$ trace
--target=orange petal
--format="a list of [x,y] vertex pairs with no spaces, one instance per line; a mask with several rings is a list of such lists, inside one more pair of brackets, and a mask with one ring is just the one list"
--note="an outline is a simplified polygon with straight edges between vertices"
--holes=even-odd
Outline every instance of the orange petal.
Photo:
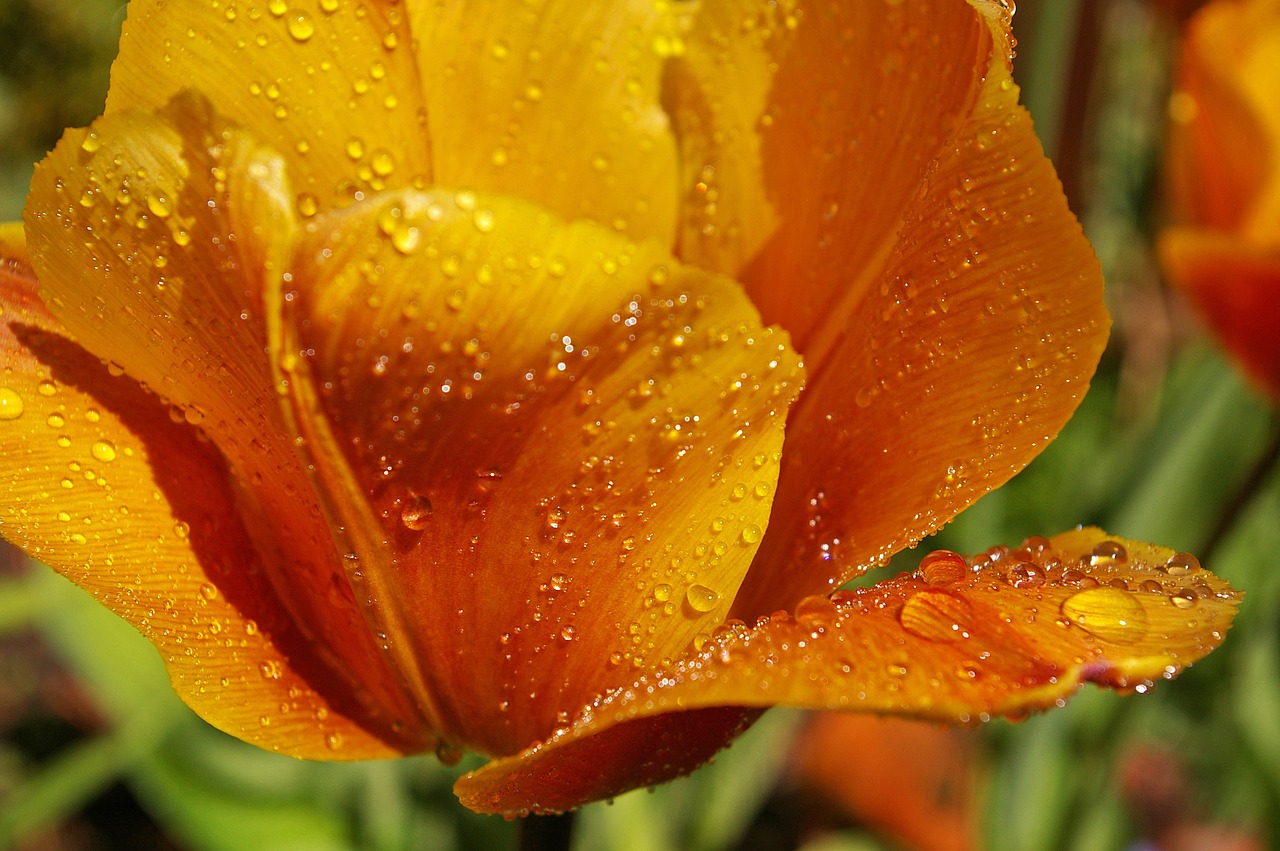
[[[231,496],[220,517],[227,523],[238,517],[253,545],[244,554],[272,588],[283,614],[318,644],[307,654],[318,660],[307,675],[332,679],[312,686],[347,693],[362,703],[365,724],[406,747],[429,746],[429,734],[370,633],[346,581],[338,552],[301,464],[283,431],[273,388],[260,300],[265,279],[279,276],[292,248],[293,221],[281,159],[247,134],[216,116],[204,100],[188,93],[157,114],[116,113],[99,120],[89,131],[70,131],[37,170],[26,210],[29,254],[41,281],[41,296],[65,329],[86,351],[155,394],[154,415],[197,426],[225,457]],[[271,717],[276,703],[254,710]],[[169,462],[157,455],[150,464]]]
[[783,333],[762,326],[737,284],[679,264],[653,243],[636,245],[589,221],[566,223],[539,207],[502,196],[439,190],[386,194],[313,223],[291,274],[298,291],[283,293],[284,322],[275,341],[295,418],[336,525],[346,529],[359,589],[392,654],[447,739],[490,753],[512,753],[549,734],[592,695],[685,652],[692,641],[721,622],[766,529],[786,413],[802,375]]
[[968,505],[1018,472],[1059,432],[1082,397],[1105,344],[1108,324],[1097,261],[1066,204],[1051,165],[1044,157],[1008,72],[1004,25],[992,21],[997,38],[978,103],[934,163],[873,289],[843,326],[828,358],[820,363],[803,351],[812,378],[789,423],[778,497],[768,538],[734,608],[746,619],[795,603],[806,594],[833,590],[858,572],[933,532]]
[[673,67],[672,110],[681,146],[683,207],[680,252],[685,261],[741,277],[766,320],[786,327],[811,365],[816,364],[813,336],[823,325],[843,327],[842,319],[876,282],[922,181],[955,128],[972,109],[992,45],[984,19],[965,2],[904,3],[834,2],[782,8],[733,0],[703,3],[684,58]]
[[801,787],[834,803],[857,824],[866,825],[914,851],[969,851],[978,833],[977,759],[979,755],[975,731],[890,717],[850,713],[823,713],[814,715],[798,737],[791,771]]
[[[899,714],[950,721],[969,721],[999,715],[1016,716],[1057,704],[1085,682],[1146,692],[1154,680],[1169,678],[1216,647],[1231,622],[1239,595],[1184,554],[1149,545],[1110,539],[1098,529],[1086,529],[1035,541],[1016,551],[994,550],[995,561],[980,557],[974,567],[952,553],[926,558],[918,571],[872,588],[803,600],[793,616],[782,611],[751,626],[729,623],[695,654],[586,705],[569,729],[515,757],[498,760],[462,778],[454,788],[467,806],[481,811],[562,810],[629,787],[629,766],[604,762],[598,756],[618,751],[615,739],[637,745],[666,712],[670,737],[679,741],[680,718],[700,719],[712,707],[765,707],[776,704]],[[670,777],[689,766],[676,759]],[[640,782],[655,782],[652,770]]]
[[1226,349],[1234,355],[1253,379],[1275,400],[1280,401],[1280,314],[1276,308],[1280,301],[1280,243],[1267,247],[1224,233],[1188,228],[1175,228],[1163,232],[1159,245],[1161,259],[1166,275],[1188,295]]
[[0,270],[0,360],[6,369],[0,393],[0,452],[6,460],[0,524],[4,537],[90,591],[100,602],[125,617],[161,650],[176,692],[206,720],[223,730],[264,747],[313,758],[367,758],[393,755],[412,748],[417,739],[370,727],[347,682],[333,675],[305,631],[289,620],[252,557],[253,547],[237,517],[237,500],[223,460],[190,424],[172,422],[161,402],[130,378],[113,372],[69,337],[37,299],[35,279],[7,231]]
[[406,16],[396,4],[387,2],[298,4],[275,0],[258,4],[211,2],[187,4],[179,15],[163,0],[136,0],[129,5],[118,58],[113,66],[106,110],[108,114],[132,110],[157,111],[182,90],[194,89],[210,99],[218,112],[277,150],[288,169],[296,194],[288,199],[306,216],[337,202],[349,203],[356,192],[431,180],[423,97]]
[[1209,3],[1189,24],[1180,64],[1177,90],[1171,100],[1172,133],[1168,156],[1168,171],[1175,202],[1183,221],[1237,232],[1261,242],[1275,244],[1280,238],[1280,57],[1280,10],[1274,2]]
[[529,199],[567,219],[588,218],[638,239],[653,238],[668,246],[674,240],[676,211],[676,149],[668,119],[659,101],[665,58],[681,50],[679,5],[645,0],[585,4],[572,0],[554,0],[534,6],[497,2],[414,4],[412,12],[422,79],[426,87],[435,184],[480,189]]

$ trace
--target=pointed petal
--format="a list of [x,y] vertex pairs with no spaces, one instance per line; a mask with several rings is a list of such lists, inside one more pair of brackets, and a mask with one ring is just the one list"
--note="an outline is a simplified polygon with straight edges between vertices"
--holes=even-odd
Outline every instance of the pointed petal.
[[686,261],[741,278],[766,320],[786,327],[811,365],[816,364],[813,336],[824,326],[843,328],[843,318],[874,284],[919,187],[951,133],[972,109],[992,42],[982,17],[964,2],[904,3],[830,2],[798,6],[711,0],[702,5],[684,57],[674,64],[671,109],[681,147],[683,205],[679,252]]
[[288,620],[252,557],[253,547],[237,517],[236,497],[223,460],[190,424],[171,421],[163,404],[128,377],[113,372],[67,336],[36,296],[36,281],[6,233],[0,275],[0,359],[6,370],[0,390],[0,452],[7,461],[0,482],[0,534],[74,581],[139,629],[162,652],[176,692],[212,725],[262,747],[313,758],[369,758],[399,754],[414,742],[368,726],[346,683],[336,682],[304,632]]
[[665,245],[673,244],[676,210],[676,151],[667,116],[659,103],[663,66],[668,56],[681,49],[679,5],[642,0],[585,4],[571,0],[551,0],[537,3],[479,2],[413,5],[413,25],[429,113],[435,183],[527,198],[566,219],[587,218],[637,239],[653,238]]
[[369,632],[342,571],[341,559],[300,462],[281,427],[266,348],[260,296],[264,278],[279,277],[291,248],[294,227],[281,160],[241,129],[226,124],[201,97],[187,93],[156,114],[117,113],[101,118],[89,131],[70,131],[37,169],[27,207],[27,247],[41,282],[41,296],[67,332],[87,351],[156,395],[161,417],[197,426],[225,457],[234,501],[226,510],[247,527],[254,568],[260,569],[288,618],[325,654],[309,675],[330,677],[333,683],[312,685],[346,692],[360,702],[365,724],[406,748],[430,747],[429,734]]
[[1240,362],[1251,377],[1276,401],[1280,401],[1280,314],[1275,307],[1280,301],[1280,244],[1267,247],[1224,233],[1188,228],[1175,228],[1165,231],[1159,243],[1160,255],[1165,274],[1187,294],[1225,348]]
[[786,411],[802,375],[783,333],[763,327],[737,284],[681,265],[652,243],[636,245],[589,221],[568,223],[526,202],[476,192],[390,193],[315,223],[299,251],[277,348],[295,417],[335,524],[346,528],[372,618],[392,640],[390,650],[449,739],[489,753],[511,753],[548,734],[590,696],[682,652],[722,620],[766,527]]
[[[1095,528],[1032,541],[1017,551],[996,550],[997,560],[979,558],[974,568],[954,553],[928,557],[917,572],[868,589],[803,600],[794,617],[782,611],[754,625],[728,624],[696,654],[584,706],[569,730],[514,757],[495,761],[461,779],[455,787],[464,804],[479,811],[562,810],[632,787],[627,761],[605,762],[600,756],[618,751],[617,741],[638,743],[661,722],[671,729],[686,717],[696,721],[713,707],[763,707],[778,705],[888,713],[952,721],[968,721],[996,715],[1017,716],[1056,704],[1088,680],[1104,686],[1146,691],[1154,680],[1170,678],[1217,646],[1230,624],[1239,595],[1187,555],[1151,545],[1111,539]],[[667,751],[662,740],[653,740],[645,764],[660,763]],[[673,757],[677,769],[688,769],[686,762]],[[640,782],[655,782],[652,770]]]
[[778,497],[768,538],[735,606],[736,615],[747,619],[793,604],[808,593],[831,591],[870,565],[932,533],[968,505],[1018,472],[1059,432],[1082,397],[1105,344],[1108,325],[1097,261],[1066,205],[1051,165],[1044,157],[1008,72],[1004,24],[991,21],[997,36],[978,103],[937,157],[874,287],[846,323],[825,362],[804,351],[811,379],[790,421]]
[[357,192],[429,181],[431,176],[424,103],[406,15],[397,4],[378,0],[369,3],[323,2],[318,4],[206,2],[185,4],[179,14],[163,0],[135,0],[129,4],[118,60],[113,65],[106,112],[159,111],[178,93],[192,88],[206,96],[220,113],[280,153],[297,194],[289,199],[304,216],[351,200]]

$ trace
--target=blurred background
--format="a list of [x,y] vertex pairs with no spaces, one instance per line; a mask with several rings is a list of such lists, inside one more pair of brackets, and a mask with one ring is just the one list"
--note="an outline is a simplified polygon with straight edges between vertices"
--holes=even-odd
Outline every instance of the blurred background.
[[[695,777],[586,808],[578,818],[575,849],[802,849],[806,851],[1131,849],[1257,849],[1280,846],[1280,473],[1280,424],[1274,411],[1223,358],[1180,296],[1163,284],[1152,241],[1164,222],[1160,176],[1172,73],[1181,23],[1196,3],[1141,0],[1018,0],[1016,74],[1045,146],[1102,261],[1115,325],[1109,349],[1084,405],[1056,443],[1008,486],[986,497],[921,549],[948,548],[968,553],[1083,524],[1193,552],[1247,595],[1225,646],[1173,682],[1130,697],[1088,688],[1055,713],[963,731],[775,711]],[[514,848],[516,825],[468,813],[452,797],[451,781],[475,762],[446,769],[430,758],[352,765],[307,764],[259,751],[205,727],[172,696],[155,651],[128,627],[51,572],[6,549],[0,553],[0,847],[62,851],[89,849],[373,849],[377,850]],[[69,125],[86,125],[100,112],[124,10],[122,0],[0,0],[0,217],[18,218],[33,165]],[[919,552],[904,554],[883,571],[914,568]]]

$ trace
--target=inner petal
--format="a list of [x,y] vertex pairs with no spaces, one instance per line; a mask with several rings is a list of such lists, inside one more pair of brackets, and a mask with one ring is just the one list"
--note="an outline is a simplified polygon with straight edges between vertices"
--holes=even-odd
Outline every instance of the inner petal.
[[377,629],[447,737],[489,753],[512,753],[553,732],[588,696],[680,654],[722,621],[766,529],[787,409],[801,383],[801,369],[782,332],[763,326],[737,284],[681,265],[655,244],[631,243],[590,222],[567,223],[528,202],[474,192],[388,193],[309,227],[292,270],[293,289],[280,294],[284,321],[276,339],[293,417],[335,523],[347,530],[358,590]]

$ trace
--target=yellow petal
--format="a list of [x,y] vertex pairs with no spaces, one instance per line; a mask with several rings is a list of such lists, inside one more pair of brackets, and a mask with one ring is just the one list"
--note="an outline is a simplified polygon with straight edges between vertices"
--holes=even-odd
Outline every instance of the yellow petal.
[[[300,462],[284,435],[275,399],[261,309],[263,279],[279,277],[292,248],[293,222],[281,160],[242,130],[226,124],[199,96],[183,95],[159,114],[116,113],[99,120],[89,131],[70,131],[37,170],[27,206],[27,247],[41,282],[41,295],[66,332],[109,370],[152,392],[147,415],[197,427],[221,452],[229,497],[210,517],[224,523],[242,523],[249,542],[240,554],[273,592],[276,616],[304,632],[309,650],[289,649],[306,663],[312,687],[359,702],[360,722],[406,750],[431,745],[430,733],[386,662],[346,583],[342,562]],[[178,464],[163,450],[149,457],[148,465]],[[252,711],[272,717],[282,702],[254,706]]]
[[[1051,164],[1045,159],[1009,75],[1005,43],[996,38],[977,105],[938,154],[871,292],[836,330],[829,356],[804,351],[811,380],[790,421],[771,532],[734,608],[748,620],[813,593],[830,591],[866,567],[930,534],[972,502],[1019,471],[1057,434],[1083,396],[1105,343],[1108,325],[1097,261],[1066,204]],[[995,19],[992,32],[1003,34],[1002,24]]]
[[130,1],[119,56],[112,69],[106,113],[161,110],[177,93],[192,88],[209,98],[218,112],[276,150],[286,165],[295,191],[289,201],[305,216],[352,200],[359,192],[430,181],[431,175],[425,107],[406,11],[396,3],[281,0],[247,4],[217,0],[184,4],[180,13],[163,0]]
[[512,753],[549,734],[590,696],[682,652],[722,620],[766,528],[786,412],[802,374],[782,332],[762,327],[738,285],[681,265],[652,243],[635,245],[588,221],[567,223],[539,207],[503,196],[442,190],[386,194],[314,223],[300,249],[276,347],[295,416],[335,523],[345,529],[371,617],[445,738],[488,753]]
[[486,190],[531,200],[567,219],[588,218],[638,239],[653,238],[669,246],[674,238],[676,210],[676,149],[668,119],[660,103],[664,62],[682,50],[680,5],[648,0],[584,4],[573,0],[532,3],[482,2],[413,5],[413,23],[429,115],[435,184]]
[[803,600],[793,616],[782,611],[751,626],[728,624],[698,653],[584,706],[570,730],[517,756],[493,762],[461,779],[455,788],[466,805],[482,811],[561,810],[632,787],[627,766],[614,768],[598,758],[622,741],[634,743],[666,725],[667,739],[653,737],[646,761],[660,766],[666,758],[687,771],[687,763],[667,748],[667,741],[683,743],[682,724],[706,724],[708,712],[783,704],[818,709],[890,713],[952,721],[972,721],[996,715],[1018,715],[1055,705],[1085,682],[1140,691],[1172,676],[1216,647],[1231,622],[1239,595],[1185,554],[1150,545],[1111,539],[1095,528],[1027,542],[1025,547],[971,564],[951,553],[924,560],[917,572],[872,588]]
[[10,252],[13,245],[7,238],[0,274],[0,356],[6,368],[0,393],[0,452],[6,460],[0,526],[5,538],[91,592],[100,602],[125,617],[160,649],[177,693],[210,723],[248,742],[310,758],[368,758],[394,755],[418,744],[414,736],[394,737],[389,729],[371,729],[349,682],[333,676],[305,630],[292,622],[253,558],[253,546],[237,516],[237,499],[223,458],[187,423],[173,423],[160,401],[127,376],[116,374],[72,340],[40,303],[31,271]]

